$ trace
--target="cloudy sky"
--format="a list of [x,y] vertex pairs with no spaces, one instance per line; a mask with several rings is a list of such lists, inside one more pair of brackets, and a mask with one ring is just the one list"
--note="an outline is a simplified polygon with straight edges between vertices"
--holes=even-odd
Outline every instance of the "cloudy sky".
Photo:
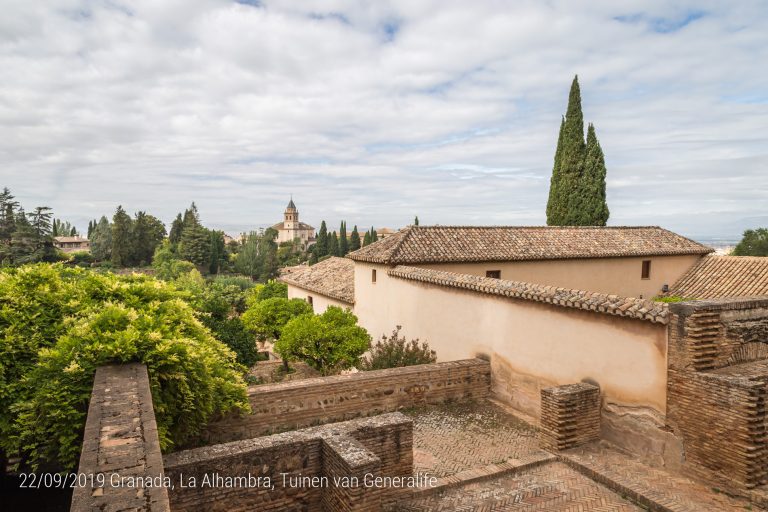
[[128,211],[145,210],[168,222],[194,199],[206,224],[234,233],[279,221],[291,193],[305,221],[401,227],[418,215],[422,224],[542,224],[559,122],[573,75],[580,75],[585,120],[594,123],[606,156],[611,225],[661,225],[694,237],[737,237],[744,228],[768,224],[768,8],[766,1],[490,1],[138,0],[0,0],[0,186],[8,186],[26,206],[49,205],[58,216],[82,225],[122,204]]

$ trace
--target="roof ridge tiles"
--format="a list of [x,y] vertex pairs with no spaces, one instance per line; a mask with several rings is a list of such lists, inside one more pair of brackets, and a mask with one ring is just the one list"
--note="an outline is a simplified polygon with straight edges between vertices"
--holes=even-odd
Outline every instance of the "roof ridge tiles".
[[398,278],[469,290],[490,295],[505,296],[519,299],[552,304],[558,306],[632,318],[664,324],[668,323],[668,305],[665,303],[615,295],[543,285],[484,277],[480,276],[398,265],[388,271],[388,275]]

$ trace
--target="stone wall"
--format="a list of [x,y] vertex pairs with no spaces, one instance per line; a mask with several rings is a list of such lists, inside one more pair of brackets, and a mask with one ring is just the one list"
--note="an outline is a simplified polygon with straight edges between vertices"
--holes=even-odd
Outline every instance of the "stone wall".
[[743,299],[694,302],[671,305],[672,318],[669,325],[668,424],[682,438],[685,452],[685,468],[719,486],[736,491],[744,491],[766,483],[768,475],[768,441],[766,437],[766,401],[768,394],[768,301]]
[[227,418],[209,425],[206,437],[207,444],[245,439],[278,432],[394,411],[406,407],[454,400],[483,398],[489,394],[491,375],[489,362],[477,359],[471,359],[356,373],[348,375],[325,377],[250,387],[249,392],[252,414],[241,418]]
[[92,486],[90,480],[83,486],[75,487],[70,510],[74,512],[98,510],[126,510],[164,512],[170,511],[166,488],[161,485],[137,487],[127,484],[133,478],[150,478],[159,485],[163,467],[146,366],[135,364],[101,366],[96,372],[90,402],[78,472],[83,475],[95,477]]
[[579,383],[548,388],[541,390],[541,415],[539,435],[542,448],[554,451],[559,451],[575,447],[589,442],[598,440],[600,436],[600,395],[598,387],[587,383]]
[[[388,477],[411,475],[413,470],[413,422],[399,412],[361,419],[178,452],[164,456],[165,473],[177,485],[169,492],[172,511],[282,511],[286,510],[317,511],[377,511],[397,493],[397,488],[371,488],[364,485],[366,474]],[[241,485],[209,487],[200,485],[206,477],[211,478],[243,478],[245,483],[250,475],[253,485]],[[346,487],[335,482],[333,478],[357,478],[357,484]],[[296,486],[291,485],[290,477],[312,479]],[[257,484],[257,478],[268,479],[273,488]],[[182,487],[179,482],[190,482],[193,477],[198,485]]]

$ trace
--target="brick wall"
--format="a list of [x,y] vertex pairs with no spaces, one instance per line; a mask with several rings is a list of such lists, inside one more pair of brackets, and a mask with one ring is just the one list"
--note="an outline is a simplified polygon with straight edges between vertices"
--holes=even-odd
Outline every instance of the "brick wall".
[[587,383],[579,383],[541,389],[541,415],[539,435],[542,448],[554,451],[559,451],[575,447],[588,442],[598,440],[600,436],[600,395],[598,387]]
[[766,437],[766,401],[768,390],[768,300],[743,300],[706,301],[670,305],[668,391],[667,422],[683,440],[686,469],[718,486],[735,491],[744,491],[766,483],[768,471],[768,441]]
[[478,359],[471,359],[374,371],[250,387],[249,391],[252,414],[242,418],[227,418],[209,425],[206,437],[207,444],[226,442],[316,425],[394,411],[404,407],[455,400],[486,397],[489,393],[491,376],[489,363]]
[[[365,488],[363,478],[366,473],[382,476],[407,476],[413,473],[413,422],[399,412],[374,417],[354,420],[173,453],[164,457],[165,472],[176,485],[169,493],[173,512],[205,510],[213,512],[258,510],[267,512],[289,510],[316,511],[344,511],[371,512],[380,510],[382,504],[392,500],[397,489]],[[269,477],[275,489],[254,486],[204,487],[199,485],[206,475],[223,477]],[[292,477],[327,478],[327,486],[320,481],[317,486],[284,486],[282,472]],[[347,487],[334,485],[333,477],[357,477],[360,485]],[[195,478],[198,487],[181,487],[178,482]]]
[[85,485],[74,489],[70,511],[76,512],[98,510],[124,510],[166,512],[170,510],[166,488],[161,486],[138,488],[120,484],[122,480],[113,480],[113,476],[122,478],[141,477],[159,478],[164,473],[146,366],[138,364],[102,366],[96,370],[90,402],[78,472],[84,475],[104,475],[103,486],[97,480],[94,485]]

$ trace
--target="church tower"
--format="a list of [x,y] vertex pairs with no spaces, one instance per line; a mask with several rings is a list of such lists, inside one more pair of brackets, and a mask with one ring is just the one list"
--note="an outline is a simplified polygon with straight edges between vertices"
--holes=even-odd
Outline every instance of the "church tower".
[[299,213],[291,197],[291,199],[284,213],[284,229],[289,230],[297,230],[299,227]]

